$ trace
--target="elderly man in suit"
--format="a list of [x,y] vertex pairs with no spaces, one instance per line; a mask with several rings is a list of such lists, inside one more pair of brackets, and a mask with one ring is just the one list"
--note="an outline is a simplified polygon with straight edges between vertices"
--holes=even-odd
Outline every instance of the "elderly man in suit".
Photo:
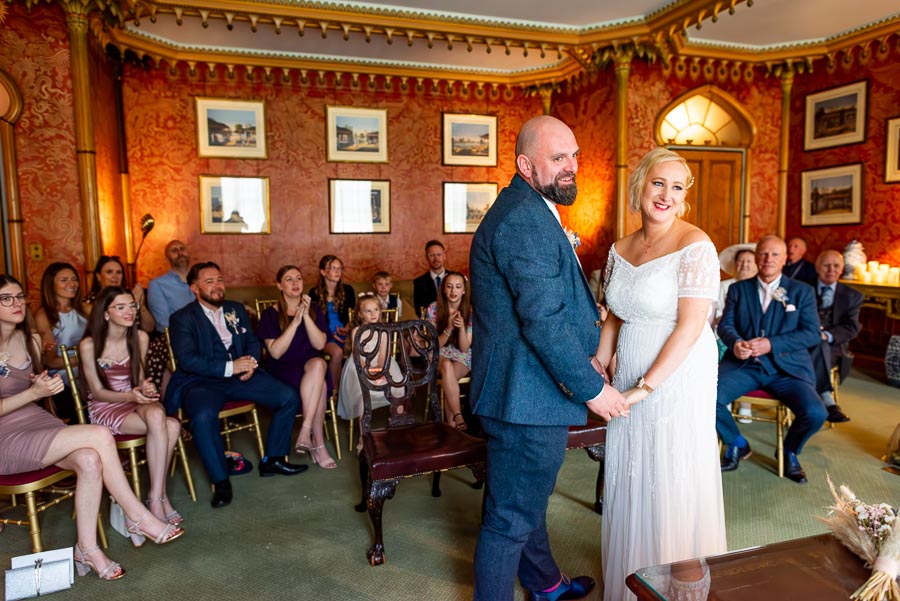
[[197,299],[173,314],[170,320],[170,335],[178,366],[166,390],[165,407],[171,415],[182,407],[190,420],[190,428],[200,456],[214,489],[211,505],[216,508],[230,504],[233,497],[218,416],[226,400],[248,400],[272,409],[272,417],[266,444],[266,455],[258,468],[261,476],[298,474],[309,468],[305,465],[293,465],[284,460],[290,449],[290,438],[294,417],[299,407],[299,392],[257,368],[262,346],[251,330],[248,317],[242,305],[224,299],[225,289],[221,270],[214,262],[193,264],[186,280]]
[[817,276],[815,266],[809,261],[805,257],[808,248],[805,240],[800,237],[793,237],[787,241],[787,260],[781,272],[788,277],[805,283],[811,286],[814,285]]
[[470,253],[473,311],[473,346],[471,399],[488,439],[486,500],[483,522],[475,554],[475,599],[483,601],[512,601],[516,575],[535,600],[579,599],[590,593],[595,581],[585,576],[570,579],[561,572],[552,557],[546,525],[546,511],[565,452],[569,424],[585,424],[588,407],[606,419],[627,414],[624,397],[610,385],[606,385],[594,357],[598,349],[600,324],[595,301],[569,239],[561,225],[556,204],[570,205],[575,201],[578,146],[571,129],[555,118],[543,116],[530,119],[520,130],[516,145],[516,174],[494,203],[474,236]]
[[838,366],[840,380],[845,379],[849,373],[853,355],[849,350],[849,342],[861,332],[859,313],[864,300],[863,293],[837,282],[845,267],[842,254],[834,250],[826,250],[819,255],[816,262],[818,278],[816,283],[817,305],[821,328],[821,344],[812,350],[812,360],[816,377],[816,389],[820,393],[828,414],[828,421],[835,423],[845,422],[850,420],[835,402],[831,380],[831,370],[833,366]]
[[740,461],[751,455],[750,446],[740,432],[728,407],[735,399],[752,390],[763,389],[787,405],[796,416],[785,437],[784,444],[787,477],[798,483],[806,483],[806,475],[797,458],[806,442],[825,422],[826,412],[814,385],[815,379],[810,359],[810,349],[819,345],[820,330],[813,289],[806,284],[781,276],[786,254],[786,246],[783,240],[775,236],[764,236],[756,246],[758,277],[734,283],[728,290],[724,311],[717,331],[727,350],[719,366],[716,429],[727,450],[721,462],[722,471],[736,470]]

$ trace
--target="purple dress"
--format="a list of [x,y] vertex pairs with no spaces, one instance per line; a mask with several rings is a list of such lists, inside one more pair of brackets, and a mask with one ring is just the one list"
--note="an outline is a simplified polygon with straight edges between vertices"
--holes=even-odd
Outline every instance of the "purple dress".
[[[274,359],[267,355],[264,366],[269,374],[298,390],[305,365],[310,359],[322,357],[322,353],[311,345],[304,325],[300,324],[286,352],[279,359]],[[262,341],[278,338],[282,332],[279,322],[279,312],[277,307],[270,307],[262,313],[256,332],[258,338]],[[313,306],[309,310],[314,319],[317,327],[324,333],[328,332],[328,326],[327,317]],[[329,381],[329,391],[333,387]]]
[[[63,422],[46,411],[35,403],[30,403],[12,412],[0,417],[0,474],[7,475],[47,468],[42,462],[54,438],[66,426]],[[32,364],[30,358],[20,367],[7,365],[8,373],[0,378],[0,398],[8,398],[31,387]]]
[[[136,402],[105,402],[93,399],[93,394],[88,392],[88,409],[91,423],[106,426],[115,435],[122,434],[121,427],[126,418],[136,410],[138,405]],[[110,389],[116,392],[127,392],[132,389],[131,380],[130,355],[121,362],[116,362],[102,358],[97,360],[98,368],[104,369]]]

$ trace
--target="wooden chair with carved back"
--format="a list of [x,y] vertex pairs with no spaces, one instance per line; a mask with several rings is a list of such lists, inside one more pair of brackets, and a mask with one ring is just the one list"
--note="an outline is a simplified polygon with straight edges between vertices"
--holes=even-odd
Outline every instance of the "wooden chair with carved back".
[[[358,329],[354,342],[353,359],[361,385],[364,407],[361,422],[363,448],[359,458],[363,497],[356,511],[368,511],[374,531],[374,543],[366,554],[372,566],[384,564],[385,556],[382,529],[382,513],[384,502],[392,498],[400,479],[433,473],[432,496],[440,496],[440,473],[451,469],[470,468],[478,481],[484,479],[486,456],[486,442],[441,421],[436,382],[439,348],[438,337],[433,326],[423,321],[406,322],[367,324]],[[385,428],[372,429],[372,393],[377,391],[390,401],[390,415]],[[413,404],[416,390],[424,387],[428,392],[428,401],[432,407],[432,420],[420,422],[416,419]],[[397,361],[400,377],[390,373],[390,353],[379,353],[380,344],[389,344],[396,334],[399,340]],[[410,362],[411,349],[421,358],[416,362]]]

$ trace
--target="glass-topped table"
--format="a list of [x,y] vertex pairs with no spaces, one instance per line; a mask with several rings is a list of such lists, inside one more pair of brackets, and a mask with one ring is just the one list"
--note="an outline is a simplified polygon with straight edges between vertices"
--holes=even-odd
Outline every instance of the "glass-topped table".
[[747,549],[702,559],[641,569],[627,578],[626,583],[639,600],[690,601],[716,600],[721,601],[780,601],[785,600],[808,601],[847,601],[850,595],[867,580],[871,573],[860,559],[829,534],[815,536]]

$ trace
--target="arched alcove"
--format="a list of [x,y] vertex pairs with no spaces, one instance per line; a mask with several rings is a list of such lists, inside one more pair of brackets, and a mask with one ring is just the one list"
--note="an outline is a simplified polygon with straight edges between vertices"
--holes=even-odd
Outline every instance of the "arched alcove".
[[25,285],[27,281],[25,268],[22,223],[17,181],[14,126],[20,117],[24,106],[22,95],[14,80],[4,71],[0,69],[0,198],[2,206],[2,226],[0,230],[2,241],[0,248],[0,264],[5,272],[12,275]]

